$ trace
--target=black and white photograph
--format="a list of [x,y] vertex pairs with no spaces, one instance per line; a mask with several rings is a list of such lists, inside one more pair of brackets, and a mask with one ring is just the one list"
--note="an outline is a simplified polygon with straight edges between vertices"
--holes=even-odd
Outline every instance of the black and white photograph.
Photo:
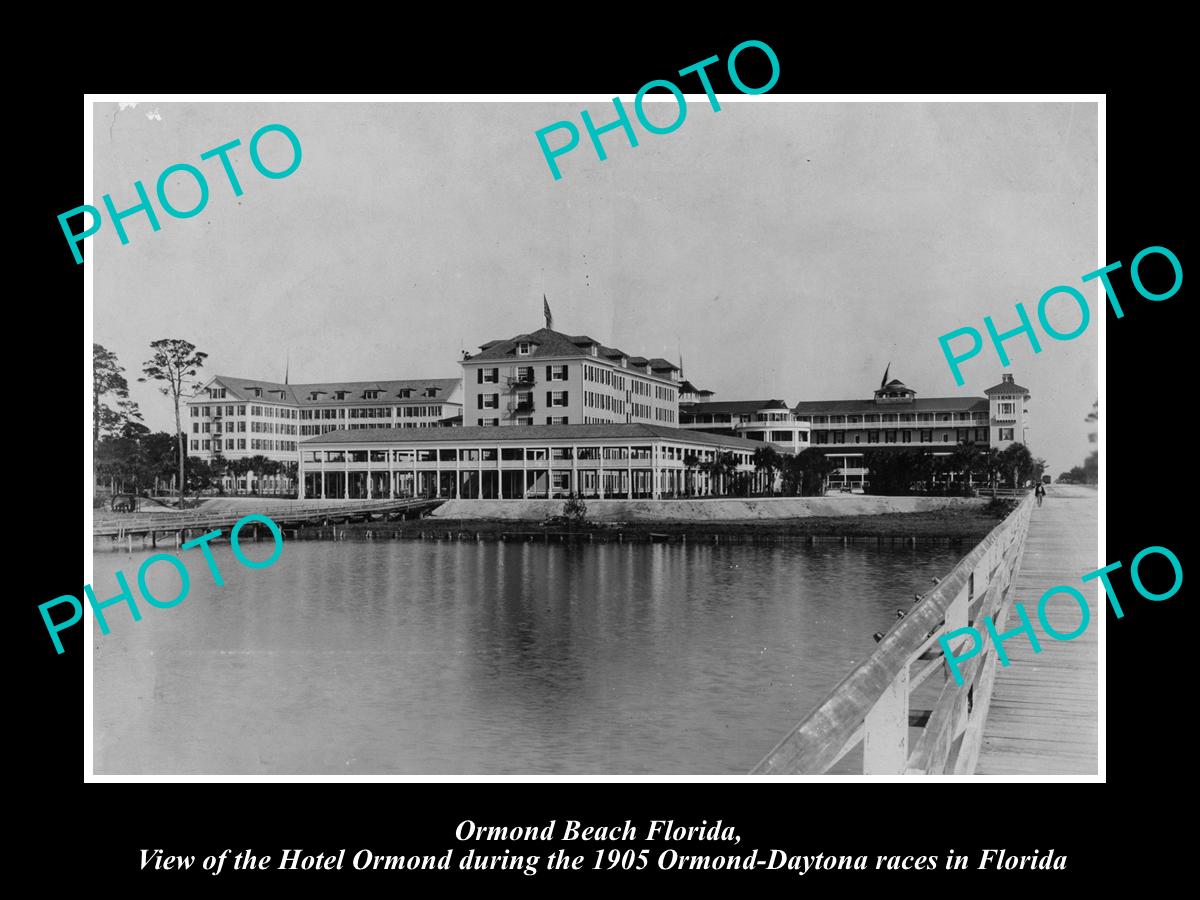
[[[710,92],[690,73],[634,97],[254,97],[216,100],[89,97],[92,163],[86,206],[63,219],[64,254],[86,257],[92,380],[88,589],[43,610],[47,645],[85,628],[86,754],[95,780],[527,778],[732,780],[842,776],[895,781],[941,775],[1103,781],[1102,640],[1106,609],[1100,492],[1102,435],[1101,324],[1110,309],[1103,253],[1103,122],[1099,97],[800,97],[726,81]],[[1170,291],[1175,256],[1159,247],[1120,270],[1122,303]]]

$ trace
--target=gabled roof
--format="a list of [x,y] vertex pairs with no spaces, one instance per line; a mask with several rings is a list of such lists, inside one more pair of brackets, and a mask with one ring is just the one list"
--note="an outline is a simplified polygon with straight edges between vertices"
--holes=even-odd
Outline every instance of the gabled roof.
[[[301,406],[362,403],[366,399],[363,394],[368,391],[381,391],[377,401],[391,401],[399,398],[401,388],[412,388],[414,395],[411,399],[421,398],[425,389],[431,387],[436,389],[437,397],[427,399],[446,399],[461,385],[461,379],[420,379],[375,381],[284,384],[222,375],[216,375],[205,387],[217,384],[224,387],[232,398],[245,401],[262,400]],[[189,400],[206,400],[202,391],[194,395]],[[263,396],[255,397],[252,391],[254,387],[262,388]],[[336,399],[337,391],[346,391],[345,399]],[[272,395],[272,391],[283,391],[283,397],[279,399]],[[310,395],[315,392],[318,396],[316,400],[310,400]]]
[[[520,334],[506,340],[489,341],[480,345],[480,352],[462,361],[471,363],[494,361],[526,360],[530,359],[591,356],[590,347],[596,345],[598,357],[615,360],[624,357],[629,358],[630,365],[639,365],[634,359],[645,359],[640,365],[652,364],[652,370],[659,371],[678,368],[666,360],[632,357],[623,350],[604,346],[587,335],[572,336],[545,328],[526,334]],[[530,354],[517,355],[517,343],[526,342],[532,345]]]
[[733,436],[715,435],[704,432],[658,425],[622,424],[552,425],[403,429],[342,429],[300,441],[305,445],[373,443],[405,444],[412,443],[448,443],[474,441],[492,444],[516,442],[528,443],[532,441],[606,439],[623,442],[654,439],[662,439],[751,451],[764,447],[763,443]]
[[691,394],[708,396],[712,396],[715,392],[710,390],[697,388],[691,381],[685,380],[680,383],[679,390],[680,394]]

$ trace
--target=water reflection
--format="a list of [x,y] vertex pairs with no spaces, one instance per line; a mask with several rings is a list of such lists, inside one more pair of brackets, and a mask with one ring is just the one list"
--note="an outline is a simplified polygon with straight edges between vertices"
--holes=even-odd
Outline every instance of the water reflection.
[[[144,620],[133,624],[122,609],[110,608],[110,635],[95,634],[95,764],[97,773],[342,774],[437,773],[744,773],[874,645],[871,636],[959,558],[956,549],[826,545],[522,544],[396,541],[376,543],[289,542],[275,567],[257,572],[238,566],[225,546],[213,548],[226,585],[214,587],[198,554],[183,553],[192,575],[192,593],[182,605],[165,611],[143,605]],[[146,554],[98,553],[94,582],[99,597],[116,594],[115,570],[132,575]],[[161,597],[176,593],[169,566],[151,568],[148,586]]]

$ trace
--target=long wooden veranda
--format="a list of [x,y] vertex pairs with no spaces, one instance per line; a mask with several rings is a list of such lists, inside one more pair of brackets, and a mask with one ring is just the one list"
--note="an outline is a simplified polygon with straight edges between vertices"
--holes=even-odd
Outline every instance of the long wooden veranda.
[[[1035,654],[1024,635],[1005,644],[1012,665],[998,671],[975,774],[1010,775],[1097,774],[1098,759],[1098,623],[1107,610],[1097,607],[1097,581],[1082,585],[1079,578],[1104,564],[1096,558],[1098,513],[1096,491],[1081,487],[1053,486],[1041,508],[1033,509],[1022,562],[1014,583],[1014,594],[1033,615],[1038,600],[1049,587],[1066,584],[1080,589],[1089,602],[1092,623],[1081,636],[1069,642],[1041,639],[1041,653]],[[1052,622],[1064,632],[1072,632],[1080,614],[1068,598],[1059,598],[1051,610]],[[1010,619],[1009,628],[1019,623]]]

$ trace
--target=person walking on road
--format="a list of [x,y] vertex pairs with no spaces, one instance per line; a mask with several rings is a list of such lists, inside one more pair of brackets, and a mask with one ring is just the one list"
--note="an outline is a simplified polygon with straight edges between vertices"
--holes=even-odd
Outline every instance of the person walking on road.
[[1035,488],[1035,494],[1037,506],[1041,508],[1045,494],[1044,484],[1040,481]]

